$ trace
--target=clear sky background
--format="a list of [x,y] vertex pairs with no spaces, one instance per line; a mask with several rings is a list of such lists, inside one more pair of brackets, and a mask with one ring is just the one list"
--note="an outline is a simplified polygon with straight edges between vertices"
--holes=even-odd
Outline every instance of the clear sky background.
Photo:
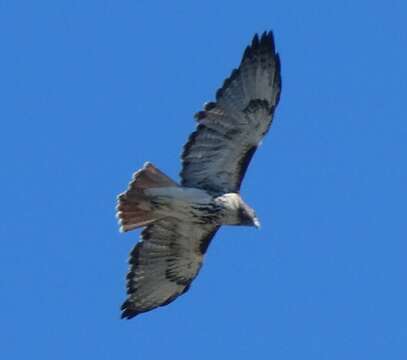
[[[2,359],[330,359],[407,359],[406,219],[407,91],[407,3],[403,1],[126,1],[122,0],[30,1],[0,1],[0,81],[1,241],[0,264],[0,355]],[[241,190],[244,197],[256,210],[263,228],[222,228],[209,249],[203,269],[187,294],[168,306],[126,321],[120,319],[119,307],[124,299],[127,255],[138,239],[138,233],[119,234],[114,213],[116,195],[125,189],[132,174],[148,159],[174,178],[178,178],[180,149],[195,126],[192,115],[209,99],[236,65],[255,32],[273,29],[282,64],[283,91],[273,127],[252,162]]]

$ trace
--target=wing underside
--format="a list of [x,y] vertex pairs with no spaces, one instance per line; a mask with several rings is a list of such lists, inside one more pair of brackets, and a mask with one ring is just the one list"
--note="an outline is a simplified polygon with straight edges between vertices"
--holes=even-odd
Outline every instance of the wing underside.
[[141,240],[131,252],[129,260],[129,271],[127,275],[127,287],[128,297],[122,306],[122,317],[130,319],[140,313],[148,311],[160,306],[166,305],[187,291],[192,281],[199,272],[205,252],[218,227],[213,225],[198,225],[190,223],[183,223],[173,218],[166,218],[146,227],[141,234]]
[[203,188],[215,194],[230,192],[238,192],[247,167],[261,140],[267,132],[271,124],[275,108],[278,104],[281,88],[280,65],[279,57],[275,50],[273,36],[271,32],[263,34],[260,39],[256,34],[251,45],[245,51],[239,68],[235,69],[216,94],[216,102],[207,103],[202,111],[195,115],[199,125],[191,135],[183,150],[182,159],[183,167],[181,173],[182,185]]

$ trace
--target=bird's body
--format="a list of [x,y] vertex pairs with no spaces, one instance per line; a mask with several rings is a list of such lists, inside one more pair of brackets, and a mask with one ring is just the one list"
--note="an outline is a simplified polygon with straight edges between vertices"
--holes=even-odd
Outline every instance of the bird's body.
[[[133,212],[137,209],[147,211],[150,218],[156,220],[170,217],[182,221],[187,221],[193,224],[202,225],[200,224],[225,225],[252,225],[251,220],[257,227],[258,222],[257,218],[253,217],[254,211],[246,205],[239,194],[235,193],[229,193],[218,196],[214,196],[203,189],[179,186],[174,184],[174,186],[154,187],[156,184],[142,190],[142,193],[132,192],[127,193],[126,196],[122,196],[121,203],[129,202],[129,198],[133,197],[134,204],[131,208]],[[127,217],[132,215],[131,211],[126,212],[126,207],[120,204],[118,208],[122,222],[121,231],[128,231]],[[142,169],[138,172],[138,183],[142,174],[160,171],[150,163],[146,163]],[[131,227],[139,227],[144,225],[144,219],[140,225],[132,221]]]
[[181,187],[159,188],[148,189],[147,193],[151,196],[151,201],[156,207],[155,211],[163,217],[171,216],[181,221],[188,219],[187,221],[198,224],[208,223],[209,224],[217,224],[220,220],[221,208],[216,204],[212,196],[204,190],[179,186]]
[[240,186],[249,163],[258,146],[270,127],[275,108],[278,104],[281,87],[279,56],[275,52],[272,32],[262,34],[261,39],[256,35],[244,54],[239,68],[235,69],[216,94],[216,102],[207,103],[196,115],[198,126],[189,138],[183,150],[182,159],[181,184],[176,183],[150,163],[135,173],[128,189],[118,197],[117,215],[123,232],[145,227],[141,234],[141,240],[135,247],[130,256],[130,268],[127,278],[128,297],[122,307],[122,317],[128,318],[167,304],[188,290],[191,283],[198,273],[205,253],[214,235],[221,225],[233,225],[260,226],[254,211],[240,197]]

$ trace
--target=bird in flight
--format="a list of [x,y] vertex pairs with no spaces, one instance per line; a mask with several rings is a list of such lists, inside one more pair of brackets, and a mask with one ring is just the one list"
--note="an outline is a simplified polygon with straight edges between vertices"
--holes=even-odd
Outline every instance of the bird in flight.
[[260,224],[253,209],[246,204],[240,194],[241,183],[251,159],[264,136],[270,128],[281,91],[280,60],[276,51],[272,32],[264,32],[260,37],[256,34],[244,53],[240,64],[224,82],[222,87],[216,92],[215,101],[205,103],[203,110],[194,115],[198,124],[183,148],[181,178],[180,184],[174,181],[149,162],[134,174],[127,190],[118,196],[117,213],[121,231],[125,232],[142,227],[141,238],[130,254],[127,278],[127,298],[121,308],[123,318],[129,319],[139,314],[168,304],[187,291],[201,268],[204,255],[213,237],[222,225],[241,225],[258,227]]

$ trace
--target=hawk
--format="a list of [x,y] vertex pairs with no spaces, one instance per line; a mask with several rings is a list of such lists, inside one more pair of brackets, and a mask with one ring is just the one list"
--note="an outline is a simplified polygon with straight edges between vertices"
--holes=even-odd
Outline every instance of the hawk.
[[201,268],[205,252],[218,229],[223,225],[259,226],[259,222],[253,209],[246,204],[240,195],[240,187],[250,161],[261,141],[269,129],[279,100],[281,88],[280,63],[279,56],[276,52],[272,32],[264,32],[261,36],[255,35],[250,45],[245,50],[239,67],[233,71],[216,93],[216,100],[205,104],[203,110],[195,115],[198,125],[183,148],[181,178],[179,185],[149,162],[134,174],[127,190],[118,196],[117,213],[121,231],[125,232],[143,227],[140,240],[130,254],[127,278],[127,299],[122,306],[122,318],[129,319],[139,314],[168,304],[187,291]]

